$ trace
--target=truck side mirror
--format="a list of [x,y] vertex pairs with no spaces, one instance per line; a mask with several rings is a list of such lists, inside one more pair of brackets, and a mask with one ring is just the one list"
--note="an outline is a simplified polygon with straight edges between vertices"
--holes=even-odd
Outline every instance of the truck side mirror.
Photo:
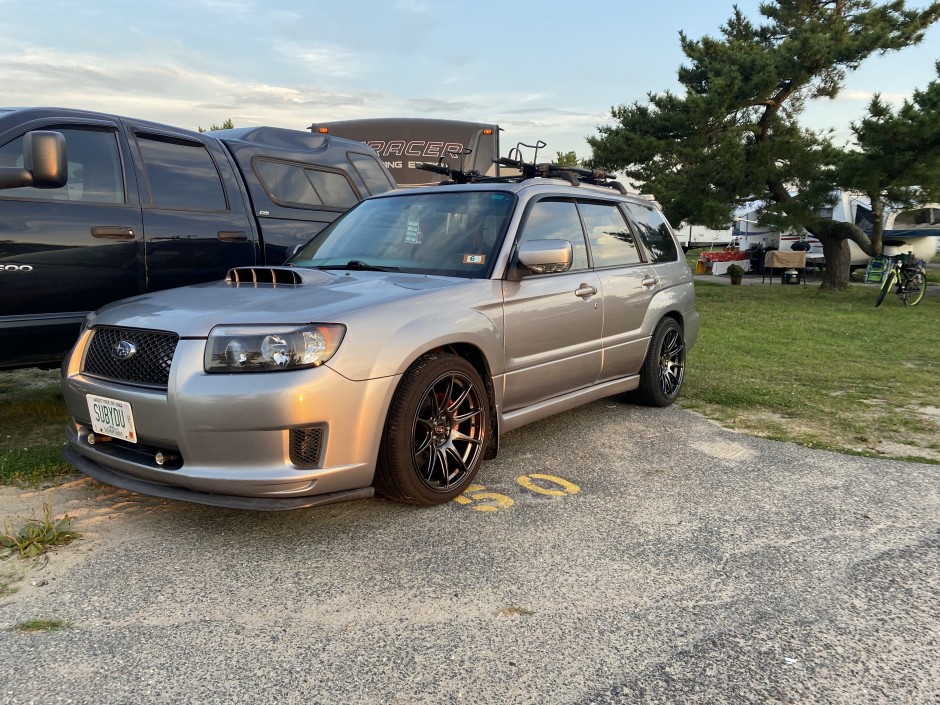
[[23,141],[23,168],[11,167],[0,167],[0,189],[30,186],[42,189],[60,188],[66,185],[68,177],[67,147],[65,137],[60,133],[52,131],[37,131],[25,133]]

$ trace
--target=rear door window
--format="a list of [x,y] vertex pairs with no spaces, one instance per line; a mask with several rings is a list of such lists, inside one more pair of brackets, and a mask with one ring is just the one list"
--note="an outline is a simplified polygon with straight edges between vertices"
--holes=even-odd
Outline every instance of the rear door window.
[[639,263],[641,259],[635,237],[617,204],[611,203],[589,203],[579,202],[579,207],[590,244],[593,264],[595,268],[626,265]]
[[155,207],[175,210],[226,211],[228,207],[223,186],[216,166],[205,146],[198,142],[162,135],[137,133],[137,138],[149,187],[151,204]]

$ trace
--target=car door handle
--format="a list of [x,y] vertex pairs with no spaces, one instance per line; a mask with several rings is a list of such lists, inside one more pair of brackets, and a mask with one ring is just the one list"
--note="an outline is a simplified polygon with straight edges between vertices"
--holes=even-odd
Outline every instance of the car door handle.
[[645,287],[651,287],[655,286],[658,282],[658,278],[652,275],[648,275],[641,281],[641,285]]
[[582,298],[587,298],[597,294],[597,290],[595,287],[582,283],[579,287],[575,292],[575,295]]
[[220,231],[216,234],[218,239],[223,242],[246,242],[248,239],[247,234],[243,231]]
[[95,238],[117,240],[129,240],[134,239],[135,234],[133,229],[128,227],[112,226],[96,226],[91,228],[91,235]]

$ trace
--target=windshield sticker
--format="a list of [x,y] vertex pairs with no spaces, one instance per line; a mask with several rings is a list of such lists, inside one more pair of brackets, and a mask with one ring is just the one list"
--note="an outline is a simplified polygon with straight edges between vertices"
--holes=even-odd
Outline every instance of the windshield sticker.
[[482,254],[464,254],[463,257],[463,264],[481,264],[481,265],[485,263],[486,256]]
[[420,217],[416,214],[411,214],[408,220],[406,228],[405,242],[412,244],[419,244],[421,240],[420,225]]

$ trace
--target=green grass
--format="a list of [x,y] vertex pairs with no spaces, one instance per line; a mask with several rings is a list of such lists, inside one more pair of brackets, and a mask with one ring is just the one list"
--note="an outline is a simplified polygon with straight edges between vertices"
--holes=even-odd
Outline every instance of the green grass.
[[0,484],[39,484],[74,472],[60,456],[64,442],[64,431],[67,417],[61,392],[58,370],[46,371],[31,369],[0,373]]
[[61,620],[38,619],[21,622],[14,626],[13,630],[23,632],[56,631],[70,626],[69,622]]
[[842,452],[940,462],[936,446],[940,433],[940,348],[940,299],[929,295],[916,307],[907,308],[893,295],[877,310],[873,306],[877,290],[870,286],[851,286],[847,292],[823,293],[815,286],[735,286],[696,282],[697,307],[702,317],[699,343],[690,351],[682,405],[742,431]]

